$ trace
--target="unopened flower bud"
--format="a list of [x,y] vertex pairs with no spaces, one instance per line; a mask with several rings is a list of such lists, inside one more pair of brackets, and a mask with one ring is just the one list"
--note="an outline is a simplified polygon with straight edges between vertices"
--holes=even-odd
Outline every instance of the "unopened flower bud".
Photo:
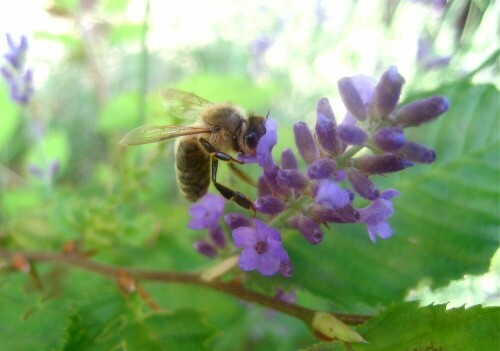
[[217,252],[214,246],[208,242],[204,240],[198,240],[193,244],[196,251],[201,254],[208,257],[213,257],[217,256]]
[[290,226],[297,228],[307,241],[314,245],[319,243],[323,238],[323,234],[318,223],[312,219],[304,215],[300,214],[290,220]]
[[320,158],[308,165],[307,176],[311,179],[323,179],[328,178],[332,174],[336,167],[335,161],[329,158]]
[[396,152],[396,156],[397,155],[404,159],[415,162],[420,163],[431,163],[435,161],[436,157],[436,152],[432,149],[426,147],[420,144],[411,141],[408,142]]
[[338,80],[338,86],[340,94],[344,104],[349,112],[360,121],[365,121],[367,113],[366,107],[359,93],[350,77],[346,77]]
[[340,124],[337,129],[338,134],[341,140],[348,144],[353,145],[360,145],[364,144],[368,137],[368,134],[362,129],[354,125],[346,124]]
[[336,131],[337,126],[334,114],[327,98],[323,98],[318,101],[317,108],[317,119],[315,127],[316,138],[322,150],[329,155],[338,156],[342,150],[342,146]]
[[366,174],[381,174],[395,172],[400,171],[413,165],[413,163],[398,156],[390,154],[386,154],[382,155],[371,155],[363,156],[354,160],[354,164],[357,169]]
[[394,118],[394,123],[401,127],[406,127],[417,126],[421,124],[435,119],[448,110],[450,103],[447,98],[440,96],[435,96],[420,100],[410,103],[404,106],[397,111]]
[[379,197],[379,192],[374,183],[365,175],[356,169],[352,167],[348,172],[348,179],[352,186],[355,191],[361,196],[366,199],[370,200],[374,200]]
[[294,270],[293,266],[286,251],[287,250],[282,250],[280,263],[279,272],[285,277],[289,277],[293,276]]
[[406,140],[403,130],[399,128],[383,128],[376,131],[373,137],[373,140],[377,147],[384,151],[394,151],[399,149],[405,144]]
[[224,216],[224,220],[227,225],[233,230],[240,227],[254,227],[254,224],[252,220],[246,216],[240,214],[234,213],[229,213]]
[[270,188],[267,179],[264,175],[261,175],[258,180],[257,186],[257,190],[258,196],[272,195],[272,192]]
[[280,184],[287,187],[294,189],[301,190],[305,188],[309,185],[309,180],[306,175],[301,172],[297,170],[280,170],[278,172],[277,179]]
[[307,125],[303,122],[297,122],[293,127],[295,139],[296,144],[300,154],[306,163],[310,163],[319,157],[319,151],[314,141],[312,134]]
[[254,203],[254,206],[257,211],[267,214],[273,215],[277,214],[281,212],[285,209],[286,205],[284,201],[279,198],[274,196],[269,195],[257,198]]
[[395,66],[392,66],[383,73],[375,89],[374,96],[373,105],[375,112],[379,117],[388,115],[393,112],[399,100],[401,89],[406,80],[402,77]]
[[209,229],[209,235],[212,241],[216,246],[220,248],[224,248],[226,245],[226,236],[223,230],[220,226],[217,226],[217,227]]
[[278,173],[280,169],[277,165],[274,165],[273,168],[264,169],[264,172],[267,183],[270,190],[271,191],[269,195],[276,195],[281,196],[286,198],[291,195],[291,189],[281,184],[278,179]]
[[349,204],[339,209],[335,210],[330,209],[318,204],[314,204],[309,206],[307,212],[310,217],[321,223],[327,222],[344,223],[357,223],[360,219],[360,214],[353,206]]
[[298,164],[295,156],[293,152],[290,148],[286,148],[288,149],[283,150],[281,157],[281,168],[284,169],[293,169],[297,170],[298,168]]

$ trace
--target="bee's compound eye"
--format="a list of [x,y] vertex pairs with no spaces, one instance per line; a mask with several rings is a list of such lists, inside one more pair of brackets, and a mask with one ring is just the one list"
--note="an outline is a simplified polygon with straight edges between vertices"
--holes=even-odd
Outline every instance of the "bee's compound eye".
[[255,149],[257,145],[258,142],[256,134],[252,132],[251,132],[246,135],[245,136],[245,142],[246,146],[250,149]]

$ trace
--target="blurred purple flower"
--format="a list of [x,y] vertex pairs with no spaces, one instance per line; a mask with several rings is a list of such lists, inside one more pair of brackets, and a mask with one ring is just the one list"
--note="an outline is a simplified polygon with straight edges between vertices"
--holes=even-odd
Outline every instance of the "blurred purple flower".
[[22,105],[28,104],[34,91],[33,86],[33,73],[31,69],[25,69],[24,65],[26,53],[28,48],[27,40],[26,36],[22,35],[17,45],[10,34],[6,34],[6,37],[9,50],[4,56],[6,60],[6,64],[0,67],[0,71],[9,88],[10,95],[12,100]]
[[368,206],[359,210],[360,217],[360,221],[365,223],[367,226],[369,236],[372,242],[376,242],[376,236],[385,239],[393,235],[392,229],[386,221],[394,213],[392,201],[389,201],[400,193],[396,190],[392,189],[388,189],[380,194],[380,196]]
[[422,36],[418,39],[417,46],[417,62],[423,69],[427,70],[438,69],[447,66],[451,62],[452,56],[441,56],[433,54],[433,50],[434,52],[432,40],[426,37]]
[[189,213],[192,218],[188,225],[189,228],[194,229],[216,229],[224,211],[225,201],[223,197],[208,193],[189,208]]
[[239,227],[232,232],[234,245],[239,248],[243,248],[239,258],[239,268],[244,271],[249,271],[257,269],[262,275],[269,276],[273,275],[279,271],[281,263],[284,257],[284,249],[282,245],[281,238],[279,231],[267,226],[259,220],[254,219],[255,227]]

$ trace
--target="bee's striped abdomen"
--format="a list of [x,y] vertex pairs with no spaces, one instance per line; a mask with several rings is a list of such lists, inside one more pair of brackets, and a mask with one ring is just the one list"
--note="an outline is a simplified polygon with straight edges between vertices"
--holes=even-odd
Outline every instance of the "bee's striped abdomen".
[[204,195],[208,189],[210,181],[210,156],[206,153],[196,137],[184,139],[179,142],[176,152],[176,171],[179,188],[186,199],[194,202]]

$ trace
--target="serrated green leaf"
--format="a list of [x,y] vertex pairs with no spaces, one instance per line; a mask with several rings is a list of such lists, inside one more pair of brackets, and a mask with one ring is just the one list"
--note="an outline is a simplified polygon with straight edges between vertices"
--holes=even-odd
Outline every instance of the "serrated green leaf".
[[463,307],[446,310],[446,305],[433,305],[419,308],[417,303],[402,303],[391,307],[369,321],[357,330],[367,340],[367,344],[352,344],[347,346],[338,342],[317,344],[307,348],[303,351],[338,351],[342,350],[379,351],[406,351],[410,350],[419,351],[460,350],[497,350],[500,345],[500,308],[475,306],[466,309]]
[[213,329],[205,323],[201,314],[195,311],[183,310],[173,313],[145,312],[140,309],[141,301],[136,301],[133,296],[124,296],[119,294],[114,290],[108,290],[92,296],[87,299],[73,316],[71,327],[68,332],[69,337],[65,350],[107,350],[124,348],[134,350],[205,350],[204,342],[213,335]]
[[27,351],[34,350],[62,350],[66,336],[66,331],[70,323],[70,313],[66,305],[54,298],[46,299],[37,291],[30,291],[33,287],[25,290],[22,286],[29,286],[29,277],[24,274],[1,275],[0,284],[0,350],[7,350]]
[[414,129],[408,134],[408,138],[436,149],[439,160],[431,166],[418,165],[397,175],[389,175],[386,180],[376,179],[382,190],[391,187],[401,191],[401,195],[394,200],[395,212],[389,222],[393,228],[395,235],[387,240],[379,240],[374,245],[368,238],[365,225],[338,225],[325,235],[324,241],[315,247],[304,245],[303,240],[293,233],[294,238],[284,240],[295,268],[294,284],[330,300],[335,308],[352,312],[369,311],[373,306],[403,299],[408,290],[424,279],[432,281],[435,286],[441,286],[466,274],[477,274],[487,271],[491,257],[498,247],[500,222],[498,214],[500,193],[499,130],[500,113],[497,88],[487,85],[475,86],[468,83],[460,83],[425,95],[442,95],[449,98],[452,106],[449,112],[433,123]]
[[358,330],[370,344],[353,346],[355,350],[423,350],[448,350],[494,350],[498,348],[500,337],[500,308],[475,306],[468,308],[461,307],[447,310],[445,305],[433,305],[419,308],[417,303],[406,303],[391,307],[378,316],[373,318]]

